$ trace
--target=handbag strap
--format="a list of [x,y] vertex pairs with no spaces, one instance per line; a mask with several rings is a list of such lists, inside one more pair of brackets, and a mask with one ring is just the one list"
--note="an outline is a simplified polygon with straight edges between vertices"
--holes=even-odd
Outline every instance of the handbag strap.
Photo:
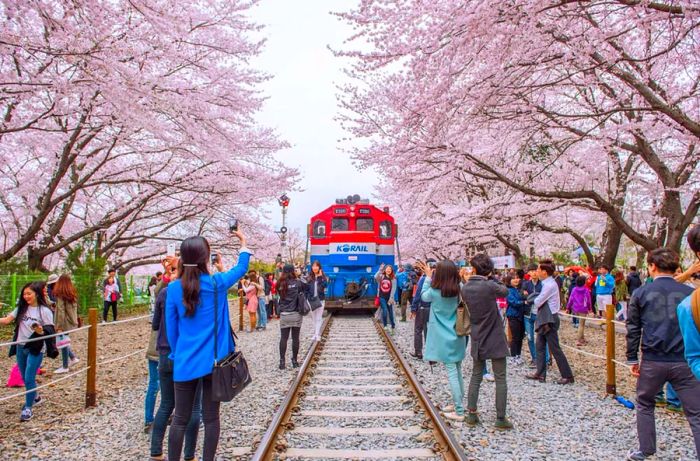
[[213,285],[214,289],[214,365],[216,366],[218,363],[217,355],[218,349],[217,339],[218,333],[218,289],[216,281],[213,275],[210,275],[211,281]]
[[[218,363],[217,352],[218,354],[218,343],[217,339],[218,333],[218,289],[216,281],[214,276],[210,275],[211,279],[214,289],[214,365],[216,366]],[[236,334],[229,325],[229,330],[234,340],[237,340],[238,338]]]

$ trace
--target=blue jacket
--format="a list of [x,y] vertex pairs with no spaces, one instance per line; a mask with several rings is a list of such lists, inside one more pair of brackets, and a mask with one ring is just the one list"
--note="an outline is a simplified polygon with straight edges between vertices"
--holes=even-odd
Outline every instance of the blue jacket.
[[684,340],[681,334],[677,312],[678,305],[693,292],[692,287],[676,282],[671,275],[658,277],[651,283],[637,289],[630,299],[628,307],[627,330],[627,363],[632,364],[639,363],[638,353],[641,346],[644,361],[672,362],[684,362]]
[[695,377],[700,381],[700,332],[696,326],[692,316],[691,305],[691,296],[687,296],[679,305],[677,309],[678,320],[684,343],[685,351],[685,357]]
[[609,295],[613,294],[615,287],[615,279],[610,273],[604,276],[598,275],[595,283],[596,295]]
[[419,280],[416,289],[416,295],[413,300],[411,306],[411,312],[414,313],[418,310],[419,307],[424,308],[430,308],[431,302],[423,301],[421,295],[424,282],[426,278],[424,274]]
[[524,315],[524,311],[525,301],[519,289],[513,287],[509,287],[508,290],[507,300],[507,304],[506,317],[513,317],[523,321]]
[[185,316],[185,307],[183,303],[183,294],[181,280],[175,280],[168,284],[165,312],[167,339],[171,349],[170,358],[174,361],[173,380],[177,382],[190,381],[212,373],[215,357],[214,348],[214,286],[211,279],[216,281],[218,296],[216,304],[218,325],[216,326],[218,351],[215,359],[222,359],[235,350],[235,346],[230,330],[230,322],[227,295],[227,291],[247,272],[250,258],[249,250],[242,248],[237,265],[227,272],[200,276],[200,301],[193,316]]
[[436,361],[444,363],[455,363],[460,362],[465,358],[466,344],[465,338],[457,336],[455,328],[457,317],[458,296],[448,298],[442,297],[441,292],[431,287],[431,278],[423,285],[421,293],[416,296],[431,304],[424,357],[425,361]]

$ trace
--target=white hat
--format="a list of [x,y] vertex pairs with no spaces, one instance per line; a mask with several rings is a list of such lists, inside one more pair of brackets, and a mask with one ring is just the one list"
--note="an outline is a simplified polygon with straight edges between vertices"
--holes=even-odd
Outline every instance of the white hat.
[[59,277],[58,275],[54,274],[50,274],[47,280],[47,285],[55,284],[58,281]]

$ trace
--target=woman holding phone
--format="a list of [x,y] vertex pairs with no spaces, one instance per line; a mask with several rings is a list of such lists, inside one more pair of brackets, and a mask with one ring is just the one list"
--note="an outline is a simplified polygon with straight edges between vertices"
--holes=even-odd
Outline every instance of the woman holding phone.
[[212,392],[212,373],[215,361],[227,357],[236,347],[231,332],[227,293],[247,271],[251,253],[246,247],[246,239],[241,231],[237,230],[233,233],[241,243],[238,265],[225,272],[220,255],[214,264],[220,273],[213,274],[210,265],[210,247],[208,241],[200,236],[189,237],[181,243],[178,273],[180,277],[168,284],[165,308],[166,332],[173,362],[173,376],[175,396],[175,410],[168,441],[168,460],[180,461],[186,429],[191,416],[198,385],[202,382],[202,415],[205,429],[204,434],[203,461],[214,461],[219,440],[220,426],[219,412],[220,402],[214,400]]

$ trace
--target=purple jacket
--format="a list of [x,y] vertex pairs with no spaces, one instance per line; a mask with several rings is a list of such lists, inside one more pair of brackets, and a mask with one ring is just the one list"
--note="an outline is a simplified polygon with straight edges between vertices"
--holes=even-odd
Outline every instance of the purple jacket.
[[589,289],[585,287],[580,287],[576,286],[572,291],[567,304],[567,308],[576,314],[589,313],[592,307],[591,304],[591,294]]

